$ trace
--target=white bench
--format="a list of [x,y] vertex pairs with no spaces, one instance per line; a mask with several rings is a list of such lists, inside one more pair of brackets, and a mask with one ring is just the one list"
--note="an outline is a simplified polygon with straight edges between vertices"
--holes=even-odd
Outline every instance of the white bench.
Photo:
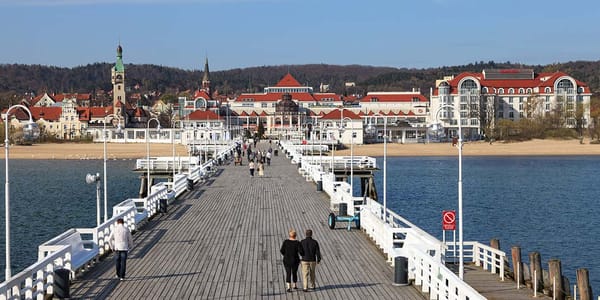
[[99,254],[99,249],[97,244],[92,240],[83,240],[81,236],[83,229],[70,229],[65,232],[41,245],[38,248],[38,261],[55,251],[60,247],[69,246],[71,247],[70,269],[72,273],[72,277],[75,277],[77,271],[82,270],[97,258]]

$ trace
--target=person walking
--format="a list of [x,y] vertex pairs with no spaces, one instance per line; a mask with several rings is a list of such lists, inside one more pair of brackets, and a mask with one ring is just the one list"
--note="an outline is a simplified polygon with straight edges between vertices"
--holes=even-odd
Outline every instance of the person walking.
[[253,178],[255,169],[255,165],[254,161],[250,161],[248,165],[249,167],[249,171],[251,176],[252,176]]
[[258,172],[258,176],[261,177],[265,176],[264,175],[264,166],[263,162],[259,161],[257,165]]
[[303,248],[298,240],[296,240],[296,232],[294,229],[290,229],[288,235],[288,239],[284,240],[282,245],[280,251],[283,256],[283,263],[285,268],[286,276],[286,292],[292,292],[292,288],[297,290],[297,280],[298,278],[297,273],[300,262],[300,256],[304,256]]
[[307,292],[309,288],[311,289],[315,289],[315,273],[316,265],[321,262],[322,257],[320,252],[319,243],[311,237],[313,233],[311,229],[307,229],[305,233],[305,239],[302,240],[301,243],[303,250],[301,265],[302,265],[302,276],[304,287],[303,291]]
[[272,152],[270,151],[266,153],[266,161],[268,166],[270,166],[272,154],[271,154]]
[[125,278],[126,270],[126,263],[128,251],[133,248],[133,241],[131,233],[128,228],[124,224],[124,220],[121,218],[119,218],[116,225],[112,231],[108,239],[111,250],[115,252],[116,270],[116,275],[122,282]]

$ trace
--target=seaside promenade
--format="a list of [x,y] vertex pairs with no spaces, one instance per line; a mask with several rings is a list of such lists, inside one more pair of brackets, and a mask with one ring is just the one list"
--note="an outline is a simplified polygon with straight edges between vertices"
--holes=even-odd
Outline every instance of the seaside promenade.
[[[295,165],[281,155],[273,157],[272,165],[265,168],[265,177],[250,177],[245,156],[243,166],[225,165],[219,168],[218,175],[201,184],[197,184],[194,190],[185,194],[169,207],[168,212],[151,220],[134,235],[135,248],[129,254],[126,280],[121,282],[115,278],[113,255],[108,256],[89,271],[73,282],[70,296],[80,299],[251,299],[262,298],[285,299],[425,299],[425,295],[412,286],[393,286],[393,268],[387,264],[383,255],[360,230],[328,229],[329,200],[325,193],[317,192],[314,185],[298,175]],[[290,228],[296,229],[302,239],[306,229],[312,229],[316,240],[320,243],[323,260],[317,267],[317,290],[303,293],[300,279],[299,289],[291,293],[286,292],[282,258],[279,249]]]

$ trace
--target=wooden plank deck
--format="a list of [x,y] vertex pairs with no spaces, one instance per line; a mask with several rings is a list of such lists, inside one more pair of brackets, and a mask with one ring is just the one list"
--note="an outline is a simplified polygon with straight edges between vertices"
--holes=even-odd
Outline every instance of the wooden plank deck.
[[[306,299],[426,299],[414,286],[397,287],[392,284],[394,270],[386,263],[382,254],[360,230],[347,231],[342,224],[334,231],[327,227],[329,204],[326,194],[316,191],[315,185],[304,180],[297,172],[297,166],[290,163],[280,152],[280,156],[273,156],[272,165],[265,168],[265,177],[250,177],[245,156],[243,166],[226,165],[220,168],[220,174],[194,190],[185,194],[169,207],[168,213],[155,218],[134,235],[135,247],[130,253],[127,266],[127,279],[121,283],[116,279],[112,255],[99,262],[95,267],[73,282],[70,292],[73,298],[84,299]],[[300,290],[290,293],[285,292],[284,271],[279,249],[290,228],[295,228],[303,239],[305,229],[313,229],[314,237],[320,244],[324,258],[317,268],[317,290],[310,292],[302,292],[302,283],[299,279]],[[266,150],[266,144],[258,147]]]
[[497,274],[493,274],[478,267],[473,265],[465,265],[464,280],[472,287],[489,300],[513,299],[515,300],[538,299],[553,299],[541,293],[537,293],[537,297],[533,298],[533,290],[522,285],[520,289],[517,290],[515,282],[508,278],[503,282]]

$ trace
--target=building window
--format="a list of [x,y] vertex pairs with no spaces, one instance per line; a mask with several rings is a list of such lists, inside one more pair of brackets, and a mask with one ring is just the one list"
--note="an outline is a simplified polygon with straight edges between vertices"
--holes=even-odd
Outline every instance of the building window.
[[551,88],[550,87],[546,87],[544,90],[545,93],[551,93]]
[[487,87],[483,87],[482,89],[482,93],[488,93],[488,88]]
[[524,94],[525,92],[526,91],[522,88],[519,88],[518,94],[519,93],[520,94]]
[[509,111],[509,118],[513,119],[514,117],[514,112],[513,111]]
[[513,97],[509,97],[509,103],[511,103],[512,105],[513,101]]
[[508,93],[509,94],[514,94],[514,89],[513,88],[509,88]]
[[498,90],[498,94],[504,94],[504,89],[503,88],[499,88]]

